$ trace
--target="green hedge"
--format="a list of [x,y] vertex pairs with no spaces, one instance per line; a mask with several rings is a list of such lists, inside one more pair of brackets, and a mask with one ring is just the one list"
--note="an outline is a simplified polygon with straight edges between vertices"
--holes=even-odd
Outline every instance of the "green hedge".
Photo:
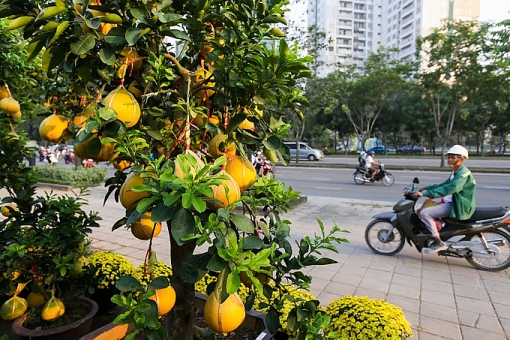
[[47,166],[34,166],[33,168],[35,176],[37,177],[39,182],[67,185],[76,186],[87,186],[103,184],[106,180],[108,168],[104,167],[82,168],[75,169],[70,167],[52,166],[45,165]]

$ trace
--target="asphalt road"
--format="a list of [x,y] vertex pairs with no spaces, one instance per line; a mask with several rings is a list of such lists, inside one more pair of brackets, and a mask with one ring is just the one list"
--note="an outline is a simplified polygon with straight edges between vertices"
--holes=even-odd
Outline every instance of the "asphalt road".
[[[421,187],[430,184],[443,182],[447,177],[449,173],[438,171],[413,171],[409,170],[391,171],[395,179],[394,186],[386,187],[380,182],[356,185],[353,180],[354,169],[332,168],[313,168],[284,166],[276,166],[276,178],[305,195],[352,199],[365,199],[380,202],[397,202],[402,196],[403,189],[412,183],[414,177],[419,177]],[[474,173],[477,184],[476,199],[478,206],[505,206],[510,205],[510,174]]]
[[[391,168],[392,165],[402,165],[425,166],[440,166],[440,156],[413,156],[409,155],[405,156],[389,155],[375,155],[375,160],[379,162],[383,162],[387,168]],[[465,164],[468,166],[479,168],[506,168],[510,167],[510,159],[504,158],[484,157],[486,158],[478,157],[471,157]],[[319,161],[320,163],[329,164],[356,164],[356,156],[327,155],[323,160]],[[308,164],[313,162],[305,161],[301,161],[299,162]]]

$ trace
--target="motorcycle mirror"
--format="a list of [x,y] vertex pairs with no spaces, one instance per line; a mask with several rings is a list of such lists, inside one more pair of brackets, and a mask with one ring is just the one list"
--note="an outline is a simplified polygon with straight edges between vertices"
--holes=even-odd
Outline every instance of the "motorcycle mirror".
[[413,180],[414,185],[415,184],[419,184],[419,180],[416,176]]

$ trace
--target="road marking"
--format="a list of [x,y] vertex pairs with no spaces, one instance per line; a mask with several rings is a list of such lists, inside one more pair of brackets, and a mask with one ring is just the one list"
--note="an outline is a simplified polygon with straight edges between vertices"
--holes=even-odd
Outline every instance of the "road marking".
[[506,190],[510,189],[510,187],[493,186],[482,186],[483,188],[492,189],[499,189]]
[[335,190],[342,190],[342,188],[328,187],[313,187],[316,189],[320,189]]

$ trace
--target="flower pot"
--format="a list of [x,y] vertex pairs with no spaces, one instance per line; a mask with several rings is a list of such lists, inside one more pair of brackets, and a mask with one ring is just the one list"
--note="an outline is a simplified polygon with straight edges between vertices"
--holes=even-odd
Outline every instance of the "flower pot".
[[84,297],[79,297],[78,300],[85,305],[90,306],[90,311],[86,316],[70,324],[53,329],[37,330],[28,329],[23,327],[23,324],[29,313],[26,313],[14,321],[12,326],[13,332],[19,336],[21,340],[27,340],[31,339],[44,340],[78,339],[82,336],[90,332],[92,324],[93,318],[98,311],[98,306],[96,302]]

